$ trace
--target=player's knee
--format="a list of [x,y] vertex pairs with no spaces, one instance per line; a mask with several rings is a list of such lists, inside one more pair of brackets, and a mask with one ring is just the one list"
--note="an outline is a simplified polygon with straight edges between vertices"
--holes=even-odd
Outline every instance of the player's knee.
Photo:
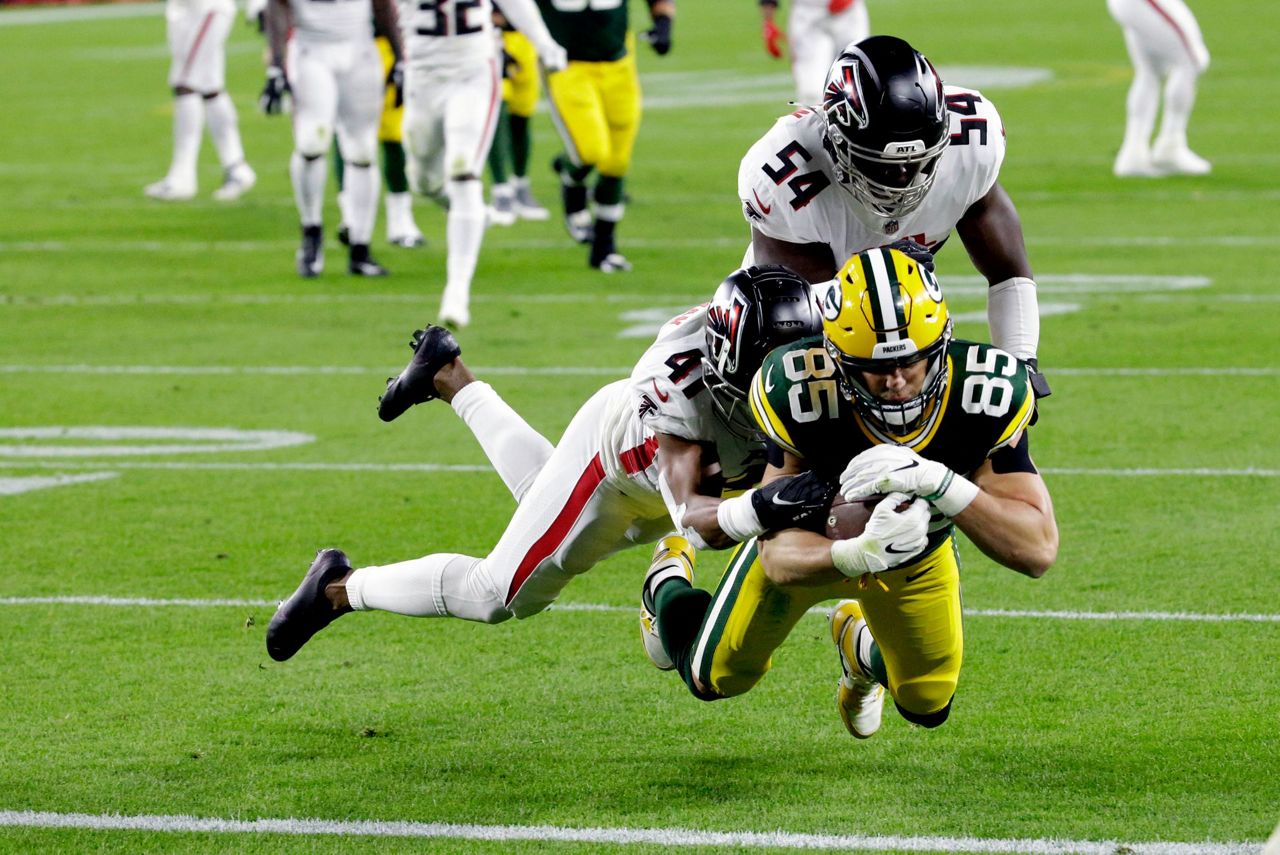
[[206,101],[211,101],[215,99],[221,95],[221,90],[213,90],[215,91],[204,92],[200,93],[202,98]]
[[331,133],[322,128],[318,128],[313,132],[299,134],[295,146],[299,154],[307,160],[313,160],[325,156],[329,150],[331,142]]
[[894,693],[895,704],[904,718],[913,723],[930,728],[939,726],[947,719],[956,687],[956,681],[947,679],[920,679],[907,681],[898,686]]
[[367,160],[360,161],[350,160],[344,160],[344,164],[347,168],[360,169],[366,169],[371,167],[372,165],[371,161]]
[[359,167],[368,167],[375,159],[376,140],[356,142],[343,139],[342,144],[342,151],[345,163],[350,166]]
[[172,88],[172,92],[175,97],[178,97],[187,95],[196,94],[195,91],[188,87],[182,86],[176,86]]

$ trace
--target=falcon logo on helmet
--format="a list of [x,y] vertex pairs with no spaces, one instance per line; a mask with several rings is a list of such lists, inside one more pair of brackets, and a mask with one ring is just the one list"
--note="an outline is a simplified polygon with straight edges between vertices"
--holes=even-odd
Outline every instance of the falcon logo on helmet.
[[882,230],[919,207],[932,185],[939,161],[950,141],[942,81],[929,61],[903,40],[889,36],[875,36],[847,46],[829,69],[822,107],[826,145],[834,160],[836,181],[853,195],[858,204],[855,210],[868,226]]
[[782,266],[754,266],[736,271],[720,284],[707,310],[704,368],[704,378],[716,412],[727,426],[740,436],[753,438],[761,436],[749,406],[748,395],[752,378],[771,349],[800,338],[817,334],[821,329],[821,318],[807,282]]
[[[823,333],[826,349],[838,368],[841,392],[850,400],[861,417],[874,428],[895,437],[905,437],[937,417],[948,378],[946,351],[952,337],[952,322],[940,287],[934,275],[897,250],[876,248],[852,257],[837,275],[841,292],[839,311],[834,315],[824,307]],[[863,372],[882,373],[927,359],[925,378],[919,393],[906,401],[887,401],[870,392]]]

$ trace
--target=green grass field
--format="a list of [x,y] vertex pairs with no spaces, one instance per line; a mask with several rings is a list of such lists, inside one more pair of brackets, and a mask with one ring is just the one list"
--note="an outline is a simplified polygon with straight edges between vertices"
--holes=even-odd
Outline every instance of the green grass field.
[[[254,111],[261,75],[257,34],[235,27],[227,72],[259,186],[237,205],[209,201],[219,170],[205,140],[198,201],[163,205],[140,194],[167,167],[171,131],[162,16],[38,23],[0,13],[0,610],[0,850],[574,852],[819,846],[919,852],[1255,852],[1280,820],[1280,505],[1278,285],[1280,54],[1265,46],[1280,17],[1269,4],[1206,0],[1195,6],[1213,57],[1192,122],[1191,145],[1215,164],[1211,177],[1121,182],[1110,175],[1131,67],[1104,4],[873,0],[874,29],[908,36],[952,81],[983,87],[1009,126],[1003,182],[1019,207],[1045,310],[1040,359],[1056,389],[1034,431],[1034,451],[1054,495],[1063,542],[1056,568],[1034,583],[964,547],[967,662],[951,720],[937,731],[910,727],[891,710],[875,740],[849,739],[832,705],[838,665],[819,615],[802,621],[761,686],[743,698],[706,705],[645,661],[634,615],[647,552],[624,553],[579,579],[548,614],[495,627],[371,614],[342,619],[287,665],[268,661],[262,638],[275,601],[289,594],[318,546],[340,545],[362,566],[443,550],[484,554],[503,528],[512,500],[448,407],[430,404],[387,426],[374,415],[384,378],[404,365],[409,331],[434,318],[444,274],[444,216],[425,202],[417,208],[428,249],[374,248],[396,275],[373,283],[346,278],[334,239],[324,278],[304,283],[291,272],[297,225],[287,178],[289,123]],[[707,297],[746,246],[734,185],[739,156],[786,106],[790,80],[761,50],[752,2],[684,2],[671,57],[639,56],[648,100],[619,238],[636,271],[611,278],[592,272],[556,221],[489,231],[477,274],[466,356],[530,422],[554,439],[592,390],[627,371],[660,319]],[[964,337],[985,338],[983,288],[958,244],[940,254],[938,268]],[[294,432],[301,444],[184,451],[125,431],[140,428]],[[536,119],[534,190],[552,203],[554,136],[545,112]],[[317,825],[208,827],[116,818],[184,817],[230,821],[309,819]],[[992,69],[1047,69],[1051,76],[1022,87],[1000,84]],[[33,428],[99,428],[89,437],[40,438]],[[704,554],[700,581],[712,586],[724,556]]]

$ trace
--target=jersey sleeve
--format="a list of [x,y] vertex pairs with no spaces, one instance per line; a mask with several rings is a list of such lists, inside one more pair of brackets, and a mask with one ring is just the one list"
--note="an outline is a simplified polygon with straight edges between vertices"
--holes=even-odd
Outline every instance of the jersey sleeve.
[[1035,402],[1026,365],[1018,360],[1012,385],[1014,389],[1013,403],[1008,411],[1012,414],[1001,424],[999,433],[993,446],[991,452],[1006,446],[1017,437],[1029,424],[1034,413]]
[[753,378],[751,385],[750,402],[754,419],[772,443],[783,450],[798,457],[803,457],[793,436],[793,426],[790,422],[787,400],[789,383],[782,365],[782,355],[787,349],[781,348],[773,351],[768,355]]
[[[827,238],[818,226],[812,206],[792,207],[797,190],[791,184],[815,173],[818,168],[813,161],[824,156],[820,150],[810,151],[821,143],[809,140],[806,125],[794,113],[778,120],[770,130],[750,148],[740,163],[738,178],[738,191],[744,217],[754,229],[771,238],[794,243],[827,243]],[[817,170],[818,182],[829,183],[821,172]]]
[[997,108],[977,90],[947,86],[944,91],[950,122],[950,149],[965,160],[966,186],[957,189],[971,204],[986,195],[995,184],[1005,155],[1006,145],[1005,129]]
[[706,307],[705,303],[686,311],[665,324],[657,338],[637,362],[630,377],[630,386],[640,421],[651,430],[695,442],[705,441],[713,436],[709,420],[711,416],[705,402],[709,395],[704,382],[702,362]]

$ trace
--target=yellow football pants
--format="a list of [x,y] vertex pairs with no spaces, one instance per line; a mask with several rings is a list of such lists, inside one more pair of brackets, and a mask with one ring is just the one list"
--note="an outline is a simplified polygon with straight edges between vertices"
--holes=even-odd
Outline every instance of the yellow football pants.
[[516,61],[517,65],[510,77],[504,79],[502,85],[504,101],[510,114],[527,118],[533,115],[541,89],[538,68],[538,59],[536,51],[528,38],[517,31],[509,31],[502,34],[504,49]]
[[[395,107],[395,88],[387,85],[384,96],[384,103],[378,135],[379,142],[402,142],[403,106]],[[382,60],[384,76],[389,74],[394,61],[394,56],[389,42],[385,37],[379,36],[375,41]]]
[[547,76],[547,84],[554,122],[571,159],[575,164],[595,167],[602,176],[624,177],[628,169],[641,115],[641,96],[633,49],[633,36],[628,36],[628,54],[621,59],[611,62],[570,62],[565,70]]

